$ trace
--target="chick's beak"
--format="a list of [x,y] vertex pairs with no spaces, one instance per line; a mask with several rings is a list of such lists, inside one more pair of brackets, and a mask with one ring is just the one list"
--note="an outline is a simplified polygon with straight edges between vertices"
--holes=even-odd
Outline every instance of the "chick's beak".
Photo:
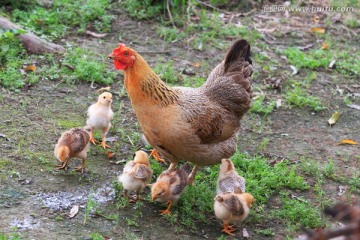
[[152,195],[152,201],[155,201],[157,197],[157,195]]

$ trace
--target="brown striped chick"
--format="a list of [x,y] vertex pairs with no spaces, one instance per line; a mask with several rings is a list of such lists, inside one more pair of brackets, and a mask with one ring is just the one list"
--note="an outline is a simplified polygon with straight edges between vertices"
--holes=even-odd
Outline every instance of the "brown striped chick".
[[90,106],[88,109],[88,118],[86,124],[91,127],[91,131],[90,140],[94,145],[96,142],[95,138],[94,140],[93,132],[96,130],[101,130],[102,134],[101,136],[102,140],[101,145],[104,149],[108,148],[112,148],[106,144],[106,134],[109,130],[111,126],[111,122],[110,122],[113,117],[113,112],[111,108],[112,100],[112,94],[108,92],[104,92],[98,97],[98,101]]
[[230,192],[217,195],[214,199],[215,200],[214,205],[214,211],[217,218],[223,221],[223,227],[222,232],[226,233],[232,236],[236,235],[232,233],[236,230],[233,225],[229,225],[230,223],[234,223],[242,221],[248,216],[250,208],[254,202],[254,198],[251,194],[247,193],[242,193],[238,187],[234,192]]
[[245,179],[242,177],[238,175],[234,166],[233,162],[229,159],[222,159],[218,178],[217,189],[217,194],[232,192],[237,188],[241,189],[241,192],[245,192]]
[[159,211],[162,215],[170,214],[170,210],[172,206],[180,197],[187,184],[189,179],[190,166],[187,162],[181,169],[175,168],[162,172],[158,177],[156,182],[152,186],[151,192],[152,194],[152,200],[155,201],[163,202],[167,203],[167,209]]
[[91,128],[87,126],[82,128],[74,128],[67,131],[62,134],[55,146],[54,153],[55,157],[62,163],[55,169],[63,169],[67,170],[69,161],[72,158],[81,158],[82,164],[74,169],[83,172],[85,168],[85,162],[89,148],[90,134]]
[[121,182],[123,186],[124,190],[124,194],[127,199],[128,197],[128,191],[135,191],[136,195],[136,200],[138,200],[140,192],[145,188],[152,178],[153,172],[150,167],[150,163],[149,159],[148,154],[143,151],[137,151],[134,155],[134,160],[127,163],[124,167],[123,172],[118,178],[119,182]]

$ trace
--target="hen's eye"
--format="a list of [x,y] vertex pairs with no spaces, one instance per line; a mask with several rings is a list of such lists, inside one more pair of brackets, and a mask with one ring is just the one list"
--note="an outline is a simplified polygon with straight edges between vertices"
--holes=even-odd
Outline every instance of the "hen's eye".
[[128,52],[124,52],[124,56],[128,56]]

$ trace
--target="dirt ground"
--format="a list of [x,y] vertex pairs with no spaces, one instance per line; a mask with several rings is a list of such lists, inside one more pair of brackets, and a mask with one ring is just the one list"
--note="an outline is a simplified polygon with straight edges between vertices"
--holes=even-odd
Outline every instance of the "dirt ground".
[[[110,143],[114,148],[117,157],[109,161],[100,147],[92,147],[87,162],[88,171],[83,174],[53,170],[57,162],[53,155],[53,148],[61,132],[71,127],[85,125],[87,107],[96,100],[96,94],[89,84],[70,85],[44,80],[26,92],[12,93],[0,88],[3,98],[0,102],[0,163],[13,171],[0,173],[0,201],[1,211],[0,226],[1,232],[8,233],[17,232],[21,234],[22,239],[91,239],[90,234],[96,232],[113,239],[151,239],[216,239],[220,237],[220,223],[211,215],[211,225],[200,225],[197,231],[189,231],[182,229],[175,231],[168,230],[178,228],[159,216],[158,211],[162,207],[145,201],[142,210],[142,215],[138,220],[138,227],[127,224],[119,224],[102,216],[90,217],[84,225],[86,203],[91,194],[105,214],[118,214],[120,223],[131,218],[135,211],[132,205],[120,210],[116,209],[113,184],[122,169],[123,163],[117,164],[116,162],[130,159],[135,147],[141,146],[141,141],[132,144],[124,138],[119,138],[119,129],[123,129],[127,135],[137,130],[136,119],[127,96],[123,94],[122,76],[119,74],[112,88],[115,93],[113,109],[115,113],[113,126],[107,137],[118,137],[115,141]],[[360,163],[360,152],[359,145],[337,145],[340,140],[347,138],[360,142],[360,111],[346,106],[341,95],[335,90],[350,88],[360,94],[360,79],[348,79],[332,80],[343,77],[334,72],[321,71],[311,88],[312,93],[320,98],[328,109],[318,112],[314,112],[308,108],[277,108],[270,116],[264,117],[249,115],[244,117],[239,140],[239,150],[251,154],[259,153],[258,145],[265,139],[269,140],[266,148],[260,151],[274,157],[280,156],[295,162],[303,157],[310,158],[322,163],[332,159],[340,174],[345,176],[359,171]],[[168,54],[143,53],[144,58],[153,66],[160,62],[174,60],[175,69],[179,70],[188,67],[187,62],[208,61],[209,70],[218,63],[225,53],[219,50],[207,49],[203,52],[197,52],[179,43],[167,43],[158,37],[151,22],[138,22],[130,18],[121,10],[114,10],[116,18],[113,24],[113,32],[103,39],[70,37],[67,41],[76,43],[91,50],[101,53],[105,58],[117,44],[121,35],[121,41],[142,52],[168,51]],[[246,226],[252,239],[283,239],[282,233],[267,238],[254,232],[255,226]],[[325,191],[329,198],[338,199],[338,182],[325,186]],[[332,128],[326,122],[333,112],[341,110],[342,117]],[[254,84],[261,85],[267,76],[261,74],[261,66],[254,62],[255,71],[260,72],[254,79]],[[67,216],[72,206],[80,205],[80,212],[72,219]],[[348,37],[349,44],[359,44],[355,37]],[[306,71],[300,71],[299,78],[306,76]],[[270,47],[269,54],[274,55],[275,47]],[[292,42],[285,42],[281,47],[291,46]],[[285,66],[278,71],[292,71]],[[353,102],[359,104],[359,97],[354,97]],[[359,202],[359,195],[354,195],[355,201]],[[114,71],[110,60],[109,71]],[[249,16],[245,21],[250,21],[254,16]],[[79,163],[73,160],[71,167]],[[258,49],[254,45],[253,52]],[[315,40],[308,37],[307,41]],[[259,11],[256,15],[264,14]]]

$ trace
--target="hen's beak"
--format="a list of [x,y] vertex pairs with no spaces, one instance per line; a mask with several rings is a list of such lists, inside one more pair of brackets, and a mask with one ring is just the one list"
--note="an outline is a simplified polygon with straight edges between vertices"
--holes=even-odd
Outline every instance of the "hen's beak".
[[158,196],[154,195],[152,197],[152,201],[155,201],[157,197]]
[[108,59],[116,60],[116,56],[112,53],[108,55]]

